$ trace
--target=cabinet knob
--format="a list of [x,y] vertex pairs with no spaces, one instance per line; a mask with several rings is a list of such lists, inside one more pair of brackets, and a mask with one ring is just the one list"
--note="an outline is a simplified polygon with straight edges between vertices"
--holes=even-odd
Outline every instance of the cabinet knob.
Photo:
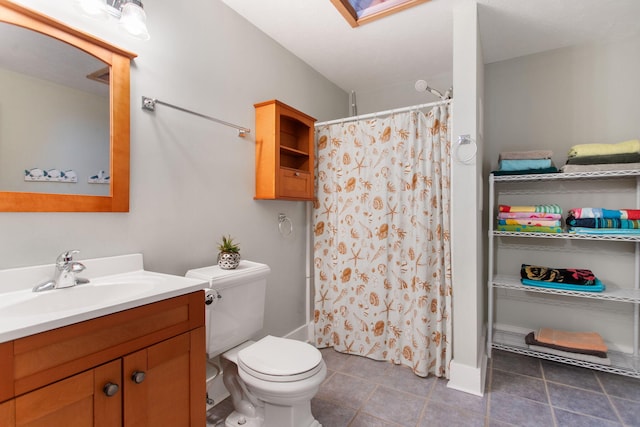
[[298,176],[299,178],[300,174],[299,172],[295,172],[294,174],[297,178]]
[[144,371],[134,371],[131,377],[132,381],[138,384],[142,383],[145,379],[146,375]]
[[119,387],[118,384],[113,383],[109,382],[104,386],[103,390],[104,394],[108,397],[112,397],[113,396],[119,391]]

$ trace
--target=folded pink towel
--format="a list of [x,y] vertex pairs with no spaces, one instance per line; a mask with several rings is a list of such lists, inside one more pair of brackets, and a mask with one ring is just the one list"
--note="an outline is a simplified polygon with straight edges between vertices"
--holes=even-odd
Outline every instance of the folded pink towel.
[[561,219],[563,215],[559,214],[538,212],[501,212],[497,215],[499,219],[525,219],[529,218],[533,219],[556,220]]
[[561,226],[561,222],[559,219],[555,220],[550,219],[548,220],[543,220],[536,218],[526,219],[528,218],[520,218],[518,219],[499,219],[499,224],[510,225],[522,225],[543,226],[556,227]]

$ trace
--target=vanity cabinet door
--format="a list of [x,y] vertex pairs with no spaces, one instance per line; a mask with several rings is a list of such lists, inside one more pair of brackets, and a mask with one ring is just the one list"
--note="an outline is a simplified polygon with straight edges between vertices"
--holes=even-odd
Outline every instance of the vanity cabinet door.
[[122,395],[122,360],[119,359],[94,369],[94,427],[100,427],[122,426]]
[[[119,389],[121,376],[121,361],[117,360],[52,384],[15,398],[15,425],[22,427],[58,426],[91,427],[113,427],[121,425],[122,413],[122,394]],[[108,394],[106,386],[111,384],[117,386],[108,388]]]
[[124,426],[136,427],[165,425],[174,427],[205,426],[205,410],[206,388],[204,379],[206,375],[206,359],[204,345],[204,328],[199,328],[189,332],[182,334],[127,356],[123,360],[124,390]]
[[6,402],[0,403],[0,425],[10,427],[15,427],[15,398]]

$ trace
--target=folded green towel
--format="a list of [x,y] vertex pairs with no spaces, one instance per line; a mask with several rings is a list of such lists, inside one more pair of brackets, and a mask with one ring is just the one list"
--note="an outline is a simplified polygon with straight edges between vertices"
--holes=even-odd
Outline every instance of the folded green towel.
[[627,164],[640,162],[640,153],[623,153],[619,154],[601,155],[569,157],[567,160],[566,164],[586,165],[601,164],[620,164],[624,163]]

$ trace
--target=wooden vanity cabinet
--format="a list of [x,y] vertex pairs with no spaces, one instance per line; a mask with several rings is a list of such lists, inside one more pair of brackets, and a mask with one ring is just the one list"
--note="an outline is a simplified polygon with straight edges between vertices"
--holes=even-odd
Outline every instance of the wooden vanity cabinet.
[[314,127],[315,119],[277,100],[255,104],[256,128],[256,192],[255,199],[314,200]]
[[[3,366],[0,384],[0,426],[49,426],[89,426],[100,427],[123,426],[205,426],[205,418],[205,358],[204,301],[202,292],[198,291],[187,295],[173,298],[31,336],[0,344],[0,362]],[[6,396],[9,381],[12,396]],[[7,349],[11,349],[11,358],[7,358]]]

